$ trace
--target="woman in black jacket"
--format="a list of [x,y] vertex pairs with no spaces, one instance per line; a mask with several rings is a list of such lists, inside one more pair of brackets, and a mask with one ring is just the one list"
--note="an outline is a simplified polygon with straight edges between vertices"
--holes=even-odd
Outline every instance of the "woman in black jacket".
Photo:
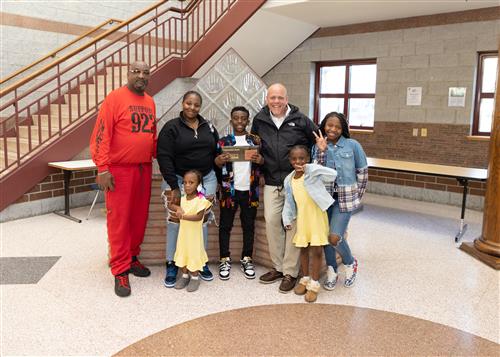
[[[162,185],[162,190],[172,191],[165,195],[175,202],[180,201],[181,191],[183,191],[182,178],[185,172],[191,170],[199,170],[203,176],[203,193],[207,196],[215,196],[217,185],[217,179],[214,170],[214,162],[216,155],[216,147],[219,137],[217,131],[214,126],[203,118],[199,113],[202,103],[201,95],[195,91],[189,91],[183,95],[182,108],[179,117],[167,122],[159,133],[157,145],[157,159],[164,181]],[[177,274],[177,267],[173,261],[179,228],[179,224],[169,219],[167,223],[166,270],[164,285],[169,288],[175,286]],[[208,281],[214,277],[206,264],[200,274],[201,279]],[[208,230],[207,223],[203,224],[203,235],[206,250],[208,241]]]

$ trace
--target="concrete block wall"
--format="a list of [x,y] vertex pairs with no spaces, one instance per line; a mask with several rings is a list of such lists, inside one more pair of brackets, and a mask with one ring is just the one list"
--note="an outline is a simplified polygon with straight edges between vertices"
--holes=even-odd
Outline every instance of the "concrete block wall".
[[[315,62],[323,61],[373,58],[377,58],[377,84],[375,121],[408,121],[408,117],[417,116],[419,120],[411,121],[438,123],[469,124],[470,117],[462,113],[471,113],[473,87],[478,51],[497,50],[500,33],[500,20],[415,28],[327,37],[312,37],[305,41],[263,77],[266,83],[281,82],[288,87],[290,101],[296,104],[306,113],[313,115],[308,97],[309,89],[314,87],[314,76],[310,76]],[[466,106],[462,108],[453,108],[446,112],[446,106],[449,86],[467,86]],[[423,86],[422,106],[415,108],[405,106],[406,90],[407,86]],[[445,111],[445,118],[440,117],[443,112],[435,113],[434,107]],[[408,116],[407,109],[414,109],[413,114]],[[388,97],[400,99],[389,101]]]
[[[71,34],[57,33],[47,33],[46,31],[36,30],[12,26],[8,26],[0,25],[2,45],[2,50],[0,72],[1,77],[3,78],[12,73],[31,63],[36,59],[43,56],[75,38],[76,36]],[[32,39],[28,42],[25,42],[27,38]]]
[[32,0],[30,1],[7,1],[2,4],[2,11],[8,13],[26,16],[32,16],[43,19],[51,19],[55,21],[63,21],[74,24],[90,26],[93,26],[110,18],[122,19],[126,19],[155,3],[155,1],[105,1],[107,0],[97,2],[93,1],[79,1],[75,2],[67,1],[54,1],[42,0],[40,1]]
[[109,1],[96,2],[92,1],[64,2],[58,1],[11,1],[2,3],[2,17],[16,23],[16,26],[5,25],[4,20],[0,26],[2,37],[1,69],[0,74],[2,78],[27,65],[48,53],[62,46],[82,33],[111,18],[125,20],[156,2],[154,1],[129,1],[125,2]]
[[[267,84],[281,81],[288,89],[289,100],[312,118],[314,114],[315,62],[372,58],[377,59],[377,75],[374,132],[353,132],[352,136],[361,142],[368,156],[468,167],[488,168],[488,140],[478,141],[469,139],[473,112],[474,88],[478,51],[499,50],[500,20],[489,20],[438,25],[373,32],[356,33],[318,37],[312,37],[305,41],[263,77]],[[424,194],[429,188],[419,188],[418,194],[410,193],[410,188],[391,186],[390,189],[374,189],[376,185],[372,185],[374,192],[407,196],[443,203],[460,204],[460,194],[454,192],[444,195],[438,192],[448,192],[446,187],[436,186],[432,188],[434,194]],[[448,107],[448,87],[467,87],[465,107]],[[422,87],[422,104],[418,106],[406,106],[406,87]],[[469,200],[469,207],[482,209],[484,190],[470,192],[478,198]],[[427,128],[427,137],[420,136],[421,128]],[[413,129],[419,129],[419,136],[413,136]],[[418,187],[414,180],[413,185]]]

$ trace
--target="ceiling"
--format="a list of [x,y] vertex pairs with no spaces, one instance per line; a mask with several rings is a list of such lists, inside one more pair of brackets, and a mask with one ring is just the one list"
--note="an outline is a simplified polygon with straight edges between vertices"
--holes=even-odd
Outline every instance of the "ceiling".
[[276,14],[321,27],[328,27],[402,18],[450,12],[463,11],[500,5],[500,1],[496,0],[449,0],[445,1],[435,0],[414,0],[410,1],[396,0],[285,0],[268,0],[262,9]]

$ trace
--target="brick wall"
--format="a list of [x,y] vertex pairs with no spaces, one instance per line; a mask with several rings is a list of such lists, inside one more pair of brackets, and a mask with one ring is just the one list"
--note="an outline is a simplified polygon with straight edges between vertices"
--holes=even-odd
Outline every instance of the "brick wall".
[[[166,230],[166,218],[164,206],[161,197],[161,177],[155,175],[153,179],[151,201],[149,213],[149,218],[146,230],[144,243],[141,248],[141,259],[148,264],[163,264],[165,260]],[[255,227],[254,256],[254,262],[268,267],[272,266],[269,254],[267,240],[265,232],[265,224],[263,212],[263,205],[261,201],[258,211]],[[242,232],[238,214],[236,215],[233,229],[231,235],[230,245],[231,257],[234,261],[239,261],[242,247]],[[214,223],[209,226],[209,242],[207,252],[210,262],[215,262],[219,260],[218,228]],[[214,207],[215,216],[219,219],[219,211],[218,207]]]
[[[489,141],[473,141],[467,138],[470,129],[469,125],[460,125],[408,122],[397,122],[375,121],[373,133],[365,133],[353,132],[351,136],[362,144],[367,156],[388,159],[421,162],[436,164],[482,168],[488,168],[488,149]],[[413,136],[413,129],[418,129],[419,133],[422,128],[427,128],[427,137]]]
[[[165,211],[161,197],[161,176],[154,174],[152,186],[152,193],[149,213],[149,217],[143,244],[142,243],[140,257],[143,262],[147,264],[164,264],[166,254],[165,250],[166,242],[166,220]],[[262,193],[260,196],[260,203],[255,224],[255,229],[254,250],[253,259],[255,263],[263,266],[269,268],[273,266],[269,253],[268,245],[265,227],[263,200]],[[231,233],[230,246],[231,258],[235,263],[239,262],[242,248],[242,231],[238,213],[235,217],[233,229]],[[219,261],[219,250],[218,227],[213,223],[209,225],[209,239],[207,253],[210,262],[214,263]],[[219,211],[218,206],[214,207],[215,216],[219,219]],[[326,270],[326,264],[323,260],[322,272]],[[337,259],[340,265],[341,259],[338,254]]]
[[[64,176],[61,169],[58,172],[47,176],[44,180],[37,184],[29,191],[17,200],[13,204],[39,200],[53,197],[62,196],[64,195]],[[70,183],[70,194],[91,191],[90,184],[95,183],[95,179],[97,172],[96,170],[89,170],[87,171],[80,171],[72,172]]]
[[[488,167],[488,141],[471,141],[468,137],[469,125],[438,124],[413,122],[405,123],[377,121],[374,127],[374,131],[365,133],[353,132],[351,136],[361,143],[366,153],[370,157],[456,166],[483,168]],[[456,179],[446,178],[435,176],[404,173],[398,173],[391,171],[369,169],[369,182],[376,182],[408,187],[462,194],[463,188]],[[469,181],[469,195],[484,197],[487,183],[478,181]],[[470,196],[467,202],[469,208],[481,209],[483,202],[476,200],[471,201]],[[418,129],[419,133],[422,128],[427,128],[427,137],[413,136],[413,129]],[[450,200],[442,203],[462,204],[460,199]],[[431,195],[419,197],[430,197],[434,200],[439,201],[441,196]],[[400,195],[403,197],[412,198],[408,193]],[[383,193],[376,190],[377,193]]]
[[[379,182],[404,186],[421,188],[458,193],[463,194],[463,186],[460,185],[456,179],[447,178],[436,176],[422,175],[406,173],[402,173],[391,171],[376,169],[369,169],[369,180],[372,182]],[[484,196],[486,189],[486,182],[476,181],[471,180],[468,184],[469,190],[469,194],[479,196]]]

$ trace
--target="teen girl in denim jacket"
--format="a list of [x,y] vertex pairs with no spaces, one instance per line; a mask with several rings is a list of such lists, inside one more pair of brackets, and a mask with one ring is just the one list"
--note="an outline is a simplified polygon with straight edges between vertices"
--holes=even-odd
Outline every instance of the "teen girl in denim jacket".
[[348,123],[343,114],[334,112],[326,115],[321,123],[319,135],[316,136],[316,144],[313,148],[313,160],[319,164],[337,170],[337,181],[327,186],[327,190],[335,200],[334,204],[328,209],[328,214],[330,225],[329,245],[324,247],[325,258],[328,267],[326,280],[323,287],[327,290],[334,290],[338,277],[336,255],[336,251],[340,253],[345,269],[345,276],[344,287],[350,287],[354,284],[357,273],[358,265],[357,259],[353,257],[348,244],[344,237],[349,222],[353,211],[359,207],[361,199],[366,189],[368,178],[368,169],[366,156],[359,142],[350,138]]

